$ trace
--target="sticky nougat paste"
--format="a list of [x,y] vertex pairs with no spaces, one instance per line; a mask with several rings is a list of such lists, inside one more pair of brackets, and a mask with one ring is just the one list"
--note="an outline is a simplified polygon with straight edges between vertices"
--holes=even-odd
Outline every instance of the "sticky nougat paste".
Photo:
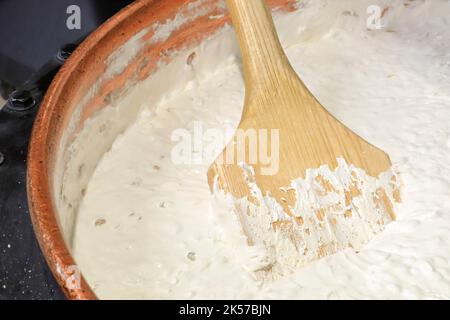
[[[398,218],[358,252],[348,249],[310,264],[278,280],[256,278],[253,271],[255,251],[247,246],[236,219],[228,212],[215,210],[205,175],[213,158],[191,164],[175,164],[171,155],[176,143],[173,133],[183,129],[194,132],[201,123],[203,132],[209,128],[232,128],[237,126],[243,106],[244,88],[240,55],[232,28],[227,26],[195,48],[180,52],[172,62],[132,89],[120,104],[141,104],[142,110],[135,122],[120,135],[99,163],[89,183],[78,211],[72,251],[86,279],[100,298],[253,299],[450,298],[450,15],[450,2],[437,0],[419,1],[380,1],[381,9],[388,5],[379,30],[367,29],[368,8],[374,1],[299,1],[299,9],[293,13],[274,14],[282,43],[293,66],[313,93],[328,110],[356,133],[388,153],[402,180],[402,204],[396,208]],[[163,93],[156,101],[148,98],[155,90]]]

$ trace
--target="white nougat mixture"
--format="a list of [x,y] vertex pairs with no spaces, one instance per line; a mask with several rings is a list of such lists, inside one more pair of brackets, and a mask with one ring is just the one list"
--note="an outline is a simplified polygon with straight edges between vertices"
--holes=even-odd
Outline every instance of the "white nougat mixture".
[[[389,154],[403,182],[402,203],[397,210],[398,219],[359,252],[350,249],[314,262],[290,275],[274,281],[256,280],[251,270],[252,258],[256,255],[238,232],[239,224],[230,213],[213,210],[213,203],[205,175],[212,159],[181,165],[174,163],[172,151],[179,141],[174,141],[174,133],[186,128],[194,135],[209,129],[236,127],[240,118],[244,95],[244,87],[239,52],[232,29],[228,26],[198,47],[183,52],[170,64],[129,92],[143,105],[153,90],[165,90],[166,94],[155,104],[147,105],[136,122],[121,135],[99,164],[90,182],[79,210],[73,252],[83,274],[100,298],[251,299],[439,298],[450,299],[450,2],[441,0],[410,0],[378,1],[383,18],[376,19],[377,7],[367,8],[377,1],[356,0],[299,1],[299,11],[275,16],[282,42],[295,69],[313,93],[328,110],[354,131]],[[198,159],[198,145],[192,140],[194,159]],[[177,83],[180,74],[190,80]]]

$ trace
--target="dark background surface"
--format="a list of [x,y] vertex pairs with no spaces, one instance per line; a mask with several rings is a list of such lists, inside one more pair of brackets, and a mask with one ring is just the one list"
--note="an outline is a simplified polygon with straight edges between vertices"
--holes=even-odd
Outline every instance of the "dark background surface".
[[[130,2],[129,0],[21,0],[0,0],[0,79],[7,80],[12,84],[17,86],[28,80],[31,74],[38,71],[60,48],[67,44],[78,42],[116,12]],[[69,17],[66,9],[71,5],[78,5],[81,12],[81,29],[69,30],[66,23]]]
[[[64,299],[64,295],[57,285],[43,257],[35,238],[28,210],[26,190],[26,163],[28,142],[32,126],[41,98],[55,73],[76,45],[103,22],[123,7],[132,2],[130,0],[0,0],[0,93],[10,101],[0,111],[0,299]],[[66,21],[69,16],[66,12],[68,5],[78,5],[81,10],[81,30],[69,30],[66,26]]]

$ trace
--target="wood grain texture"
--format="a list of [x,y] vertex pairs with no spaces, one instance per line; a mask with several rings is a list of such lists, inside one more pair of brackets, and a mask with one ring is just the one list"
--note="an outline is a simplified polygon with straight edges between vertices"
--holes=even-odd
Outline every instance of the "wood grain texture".
[[[337,167],[337,158],[344,158],[346,162],[364,170],[371,176],[375,177],[391,168],[391,162],[387,154],[363,139],[341,123],[322,106],[304,84],[289,63],[278,38],[270,12],[264,0],[227,0],[228,5],[241,49],[244,68],[246,92],[243,113],[239,129],[279,129],[280,137],[279,172],[274,175],[261,175],[261,163],[254,164],[255,174],[255,182],[264,194],[270,193],[286,211],[290,215],[289,205],[295,204],[295,195],[291,194],[287,196],[280,188],[289,186],[292,180],[305,177],[306,170],[326,165],[333,169]],[[236,162],[231,164],[223,164],[218,160],[212,165],[208,173],[208,180],[211,188],[217,176],[219,188],[237,198],[247,197],[252,202],[252,197],[249,193],[249,188],[235,157]],[[234,150],[236,142],[236,136],[225,149],[224,154]],[[245,149],[247,160],[249,155],[249,148]],[[386,203],[385,208],[392,208],[391,203]],[[389,214],[394,217],[393,211]]]

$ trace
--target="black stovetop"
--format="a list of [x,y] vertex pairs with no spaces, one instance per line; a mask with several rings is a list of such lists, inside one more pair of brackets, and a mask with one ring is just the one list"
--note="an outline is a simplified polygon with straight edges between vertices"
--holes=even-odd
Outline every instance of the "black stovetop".
[[[28,209],[26,186],[26,167],[28,143],[34,119],[37,113],[42,96],[56,73],[78,43],[110,16],[133,0],[106,1],[102,0],[0,0],[0,94],[9,99],[5,107],[0,109],[0,299],[64,299],[64,295],[56,283],[46,263],[35,237]],[[69,5],[77,5],[81,10],[81,29],[77,30],[66,29],[67,10]]]
[[56,283],[46,263],[35,237],[28,208],[26,184],[27,151],[33,123],[38,111],[40,102],[45,91],[56,73],[74,49],[76,45],[69,45],[61,50],[37,72],[32,75],[24,84],[17,87],[9,96],[7,103],[0,111],[0,299],[64,299],[64,295]]
[[28,111],[15,111],[8,107],[4,107],[0,112],[0,223],[0,299],[63,299],[64,296],[55,281],[42,255],[34,234],[28,209],[26,187],[26,163],[28,139],[37,109],[37,105]]

